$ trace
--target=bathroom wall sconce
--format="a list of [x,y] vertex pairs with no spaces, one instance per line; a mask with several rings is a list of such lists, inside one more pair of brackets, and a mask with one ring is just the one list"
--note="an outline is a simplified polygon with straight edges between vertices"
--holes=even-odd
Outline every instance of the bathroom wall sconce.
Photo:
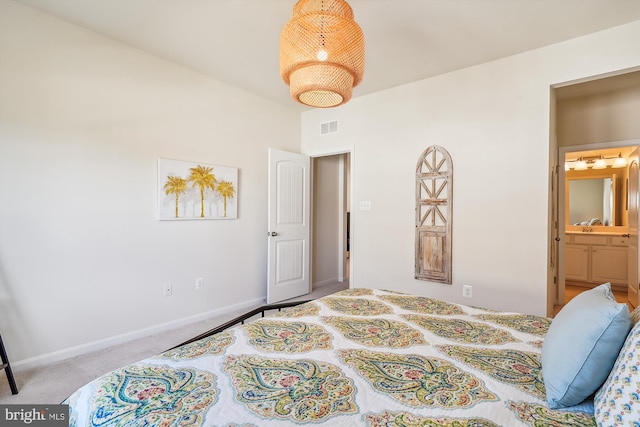
[[627,167],[627,160],[620,154],[616,157],[605,157],[601,155],[593,156],[582,156],[573,160],[565,160],[565,171],[568,171],[572,169],[578,171],[590,169],[604,169],[608,167],[615,168]]

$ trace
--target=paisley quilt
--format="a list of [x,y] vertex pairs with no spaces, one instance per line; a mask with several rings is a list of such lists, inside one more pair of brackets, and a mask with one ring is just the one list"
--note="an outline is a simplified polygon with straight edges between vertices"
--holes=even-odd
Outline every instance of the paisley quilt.
[[71,425],[79,427],[153,426],[172,427],[196,426],[229,427],[296,426],[303,424],[334,427],[343,426],[456,426],[596,426],[592,414],[551,410],[546,405],[540,362],[541,344],[551,319],[522,314],[497,312],[428,298],[378,290],[355,288],[328,296],[234,328],[108,373],[78,390],[65,402],[70,405]]

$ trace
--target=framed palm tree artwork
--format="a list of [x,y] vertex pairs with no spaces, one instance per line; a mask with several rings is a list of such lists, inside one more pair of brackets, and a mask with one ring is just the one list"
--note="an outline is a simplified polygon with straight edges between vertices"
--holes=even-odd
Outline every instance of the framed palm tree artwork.
[[174,220],[237,219],[238,181],[238,169],[231,167],[159,158],[158,163],[158,220]]

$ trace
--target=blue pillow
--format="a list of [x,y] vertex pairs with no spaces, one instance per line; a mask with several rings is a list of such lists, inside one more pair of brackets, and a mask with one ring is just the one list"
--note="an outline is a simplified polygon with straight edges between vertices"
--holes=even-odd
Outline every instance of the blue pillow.
[[543,343],[541,356],[542,372],[548,406],[553,409],[569,408],[579,404],[591,396],[606,380],[614,364],[631,327],[630,315],[626,304],[617,303],[608,282],[588,291],[583,292],[572,299],[553,319]]

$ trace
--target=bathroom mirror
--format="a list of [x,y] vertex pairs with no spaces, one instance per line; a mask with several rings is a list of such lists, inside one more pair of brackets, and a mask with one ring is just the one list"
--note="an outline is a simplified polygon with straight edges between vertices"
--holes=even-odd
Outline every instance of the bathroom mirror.
[[569,224],[579,226],[590,226],[599,225],[610,226],[615,225],[613,213],[614,209],[614,193],[613,189],[614,185],[612,178],[586,178],[584,179],[573,179],[569,181]]
[[608,176],[567,178],[566,196],[567,200],[567,225],[578,226],[613,226],[620,225],[617,216],[620,210],[616,202],[618,199],[616,191],[616,177],[614,173]]

